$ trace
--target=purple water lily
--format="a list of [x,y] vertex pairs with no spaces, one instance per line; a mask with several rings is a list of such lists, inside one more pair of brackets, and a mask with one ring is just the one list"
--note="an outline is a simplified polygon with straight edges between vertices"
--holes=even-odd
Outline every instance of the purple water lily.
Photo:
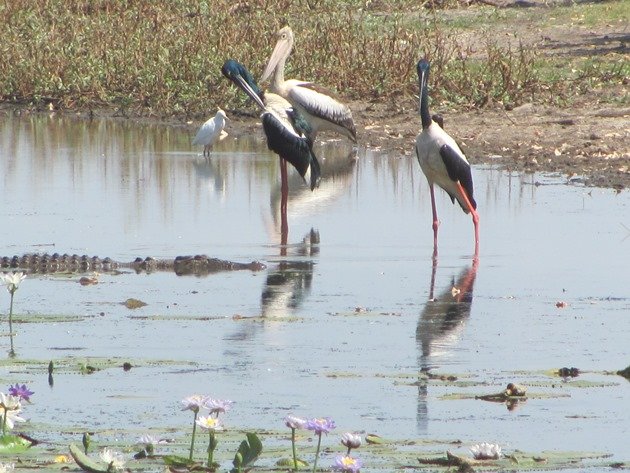
[[223,400],[210,398],[206,398],[203,404],[203,407],[209,410],[211,414],[215,414],[217,417],[219,413],[224,413],[231,409],[233,401],[229,400]]
[[347,455],[345,456],[337,456],[335,462],[335,469],[348,473],[358,473],[362,466],[362,462],[360,459],[351,457]]
[[335,423],[329,416],[324,418],[313,418],[308,420],[306,424],[306,429],[311,430],[320,435],[323,433],[327,434],[336,427]]
[[30,403],[30,396],[34,394],[34,392],[28,389],[24,383],[20,386],[17,382],[15,386],[10,386],[8,392],[12,396],[17,397]]

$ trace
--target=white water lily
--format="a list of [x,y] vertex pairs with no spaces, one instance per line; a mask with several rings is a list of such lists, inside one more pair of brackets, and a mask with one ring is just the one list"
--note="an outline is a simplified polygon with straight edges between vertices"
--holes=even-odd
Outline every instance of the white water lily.
[[360,447],[362,443],[362,439],[360,435],[348,432],[341,435],[341,443],[349,449],[355,449]]
[[470,451],[473,455],[476,460],[481,460],[496,459],[500,458],[501,454],[501,447],[497,444],[493,444],[484,442],[484,443],[474,445],[470,447]]
[[121,453],[112,450],[108,448],[104,448],[99,455],[102,461],[106,463],[116,470],[122,470],[124,467],[125,461]]
[[0,393],[0,418],[2,422],[2,427],[3,431],[7,428],[12,430],[16,422],[23,422],[27,421],[18,414],[21,412],[21,401],[19,397],[8,395],[4,393]]
[[15,467],[16,466],[12,463],[0,463],[0,473],[10,473],[14,471]]
[[8,291],[12,294],[18,289],[19,285],[27,276],[22,272],[14,272],[12,273],[8,273],[0,275],[2,283],[6,285]]

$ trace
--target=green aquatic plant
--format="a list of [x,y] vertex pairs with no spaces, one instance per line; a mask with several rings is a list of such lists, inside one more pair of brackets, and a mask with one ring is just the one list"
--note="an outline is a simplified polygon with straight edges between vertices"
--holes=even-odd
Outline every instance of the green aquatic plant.
[[246,435],[247,439],[242,441],[238,449],[233,462],[234,467],[230,473],[241,473],[243,469],[251,465],[258,457],[262,451],[263,447],[261,442],[255,433],[247,433]]

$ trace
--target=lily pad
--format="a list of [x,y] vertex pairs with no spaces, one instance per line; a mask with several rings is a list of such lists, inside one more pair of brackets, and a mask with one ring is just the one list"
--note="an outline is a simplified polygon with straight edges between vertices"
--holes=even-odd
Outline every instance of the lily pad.
[[17,454],[23,452],[32,446],[33,442],[27,439],[16,435],[8,434],[6,435],[0,436],[0,455]]
[[96,462],[86,455],[80,447],[75,444],[70,444],[69,448],[72,456],[75,461],[79,467],[85,471],[92,473],[108,473],[109,469],[109,465],[102,463]]

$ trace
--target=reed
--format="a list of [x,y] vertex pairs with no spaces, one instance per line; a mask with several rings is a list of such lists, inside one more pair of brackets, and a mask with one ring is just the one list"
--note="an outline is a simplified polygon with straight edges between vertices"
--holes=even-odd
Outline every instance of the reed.
[[[243,106],[244,99],[220,74],[220,65],[230,56],[246,64],[256,75],[260,74],[275,43],[274,32],[287,23],[296,31],[296,46],[287,66],[287,77],[309,79],[335,90],[347,100],[374,100],[411,99],[417,93],[416,62],[422,55],[431,58],[434,75],[432,98],[462,107],[482,107],[492,101],[512,107],[527,99],[548,100],[562,92],[562,81],[541,73],[537,51],[516,41],[509,43],[487,32],[469,42],[459,29],[453,28],[437,8],[459,5],[457,1],[439,2],[331,0],[224,0],[155,2],[148,0],[89,0],[68,2],[64,0],[16,0],[0,4],[0,100],[36,107],[52,106],[64,109],[116,108],[123,115],[202,117],[217,107],[232,108]],[[609,67],[595,68],[590,63],[580,82],[617,81],[625,71]]]

